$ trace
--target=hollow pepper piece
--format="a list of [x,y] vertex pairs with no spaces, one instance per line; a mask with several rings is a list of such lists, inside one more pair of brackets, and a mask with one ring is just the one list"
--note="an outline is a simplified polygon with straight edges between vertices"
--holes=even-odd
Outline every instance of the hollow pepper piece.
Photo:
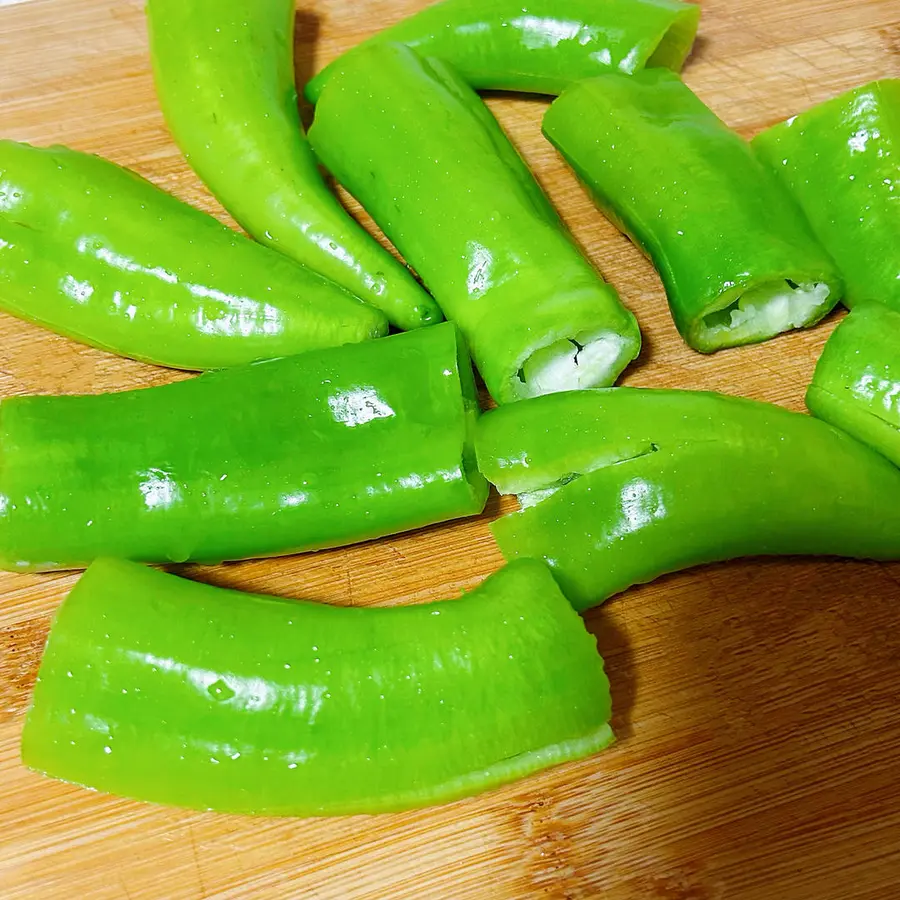
[[[378,33],[360,46],[390,42],[406,43],[424,57],[437,57],[450,65],[474,88],[558,94],[576,81],[609,71],[631,73],[644,67],[661,66],[680,70],[696,37],[700,14],[700,5],[669,0],[497,0],[443,0]],[[336,67],[332,63],[306,85],[306,96],[314,103]]]
[[169,129],[191,166],[235,219],[255,238],[342,285],[358,297],[384,311],[394,325],[406,329],[441,321],[440,309],[405,269],[349,216],[323,182],[316,161],[303,134],[297,103],[293,63],[295,0],[190,0],[148,0],[147,11],[156,89]]
[[900,558],[900,472],[880,456],[842,432],[818,420],[771,405],[712,393],[622,388],[571,392],[535,399],[485,414],[477,428],[476,447],[480,468],[502,493],[518,493],[523,509],[497,520],[491,528],[506,559],[530,557],[546,560],[575,609],[586,609],[629,587],[690,566],[750,555],[807,554],[883,559]]
[[61,147],[42,148],[0,140],[0,306],[2,310],[94,346],[150,362],[187,369],[215,368],[385,335],[388,327],[385,317],[332,282],[233,232],[210,216],[188,206],[133,173],[103,159]]
[[590,189],[599,207],[645,251],[661,275],[676,326],[690,347],[705,352],[764,340],[787,330],[810,326],[823,317],[840,299],[843,284],[828,254],[817,243],[799,210],[772,174],[755,158],[748,144],[723,124],[674,73],[655,68],[631,76],[607,75],[579,83],[556,100],[544,116],[544,132]]
[[900,227],[900,79],[887,79],[867,84],[817,106],[759,134],[752,141],[753,150],[767,164],[799,204],[820,241],[834,258],[847,285],[843,303],[851,307],[860,301],[876,300],[900,311],[900,259],[895,248]]
[[862,303],[855,307],[831,335],[817,364],[813,380],[806,393],[806,405],[814,415],[869,445],[900,467],[900,313],[876,303]]
[[481,511],[488,490],[474,463],[471,433],[477,413],[474,379],[455,327],[445,324],[375,341],[224,370],[166,386],[106,395],[11,398],[0,402],[0,566],[16,571],[81,567],[102,554],[150,562],[197,560],[206,562],[281,554],[351,543]]
[[500,403],[567,388],[611,383],[640,350],[640,335],[635,319],[579,251],[533,177],[479,97],[441,62],[423,59],[401,44],[378,44],[349,55],[324,88],[309,137],[321,159],[367,209],[423,279],[449,318],[460,326],[491,395]]
[[60,608],[52,627],[22,739],[22,761],[46,774],[103,791],[149,801],[230,812],[302,816],[376,812],[431,805],[480,792],[547,767],[596,752],[611,743],[609,689],[595,641],[560,592],[546,566],[534,560],[521,561],[504,568],[461,599],[406,607],[344,608],[251,595],[198,584],[130,563],[103,559],[92,565]]

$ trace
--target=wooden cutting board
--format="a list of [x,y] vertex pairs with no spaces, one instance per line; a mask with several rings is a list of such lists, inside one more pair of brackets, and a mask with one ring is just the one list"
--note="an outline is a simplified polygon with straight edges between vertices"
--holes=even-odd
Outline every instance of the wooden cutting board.
[[[612,678],[617,746],[596,758],[568,765],[474,800],[407,814],[325,820],[260,820],[176,811],[102,796],[33,775],[18,762],[18,740],[50,617],[76,577],[0,575],[0,898],[348,898],[602,898],[628,900],[896,900],[900,887],[900,565],[790,559],[745,561],[696,569],[629,592],[587,616]],[[153,94],[141,0],[0,0],[0,136],[41,143],[62,142],[130,166],[175,194],[228,220],[188,169],[167,134]],[[900,0],[704,0],[701,35],[686,80],[725,120],[746,135],[863,81],[900,73]],[[598,266],[638,314],[646,349],[624,379],[626,384],[720,390],[799,408],[816,359],[838,316],[813,331],[706,358],[687,350],[673,329],[658,279],[647,262],[594,209],[539,132],[544,100],[496,97],[489,102]],[[188,567],[185,573],[212,583],[345,604],[405,603],[455,595],[501,565],[487,523],[512,504],[492,498],[482,518],[338,551],[212,568]],[[106,355],[0,315],[0,394],[101,391],[159,384],[184,376]],[[424,0],[320,0],[303,5],[296,30],[300,79],[373,31],[424,5]]]

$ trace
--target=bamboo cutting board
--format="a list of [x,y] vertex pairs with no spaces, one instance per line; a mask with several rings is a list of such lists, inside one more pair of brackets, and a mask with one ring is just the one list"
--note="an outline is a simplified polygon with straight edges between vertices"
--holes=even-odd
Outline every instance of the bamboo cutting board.
[[[355,900],[382,898],[602,898],[632,900],[897,900],[900,886],[900,565],[790,559],[743,561],[689,571],[627,593],[587,616],[612,679],[617,745],[607,752],[474,799],[415,813],[316,821],[258,820],[170,810],[102,796],[32,775],[18,761],[18,740],[50,617],[76,577],[0,575],[0,899],[14,898],[329,898]],[[0,136],[41,143],[61,142],[126,164],[179,196],[227,219],[186,166],[169,138],[154,98],[141,0],[0,0]],[[701,35],[686,80],[724,119],[746,135],[861,82],[900,72],[900,0],[703,0]],[[489,101],[590,255],[640,318],[646,347],[625,384],[721,390],[802,409],[803,392],[836,317],[814,331],[707,358],[689,351],[673,331],[658,278],[633,247],[598,215],[538,130],[545,100],[495,97]],[[512,504],[492,498],[482,518],[337,551],[212,568],[183,567],[190,576],[221,585],[345,604],[413,602],[455,595],[501,565],[487,523]],[[88,392],[161,384],[181,375],[109,356],[0,315],[0,396],[34,392]],[[424,0],[319,0],[304,4],[296,25],[299,79],[374,30],[424,5]]]

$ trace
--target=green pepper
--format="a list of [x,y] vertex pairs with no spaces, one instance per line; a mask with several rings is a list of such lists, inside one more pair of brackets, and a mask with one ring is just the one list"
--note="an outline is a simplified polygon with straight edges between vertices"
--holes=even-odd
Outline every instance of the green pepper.
[[640,350],[640,334],[633,316],[582,255],[528,169],[480,98],[441,61],[423,59],[401,44],[377,44],[349,55],[324,88],[309,137],[318,155],[370,213],[427,284],[448,318],[459,324],[490,394],[500,403],[567,388],[611,383]]
[[306,816],[377,812],[424,806],[477,793],[558,763],[592,754],[611,743],[609,688],[595,643],[542,564],[529,560],[508,565],[462,599],[392,608],[345,608],[252,595],[198,584],[128,562],[102,559],[91,566],[62,605],[52,627],[22,739],[22,759],[28,766],[57,778],[132,798],[201,809],[258,814]]
[[[376,34],[360,46],[391,42],[405,43],[424,57],[437,57],[450,65],[474,88],[558,94],[577,81],[612,70],[630,74],[644,67],[661,66],[680,70],[696,37],[700,14],[700,5],[669,0],[511,0],[443,0]],[[325,84],[339,65],[332,63],[306,85],[306,97],[316,103]]]
[[153,562],[197,560],[208,562],[279,554],[342,545],[481,511],[488,488],[475,466],[471,435],[478,409],[471,367],[455,327],[447,324],[378,340],[227,369],[161,387],[94,396],[14,397],[0,402],[0,567],[16,570],[44,570],[80,567],[103,555]]
[[751,555],[815,554],[884,559],[900,558],[900,472],[868,448],[821,421],[768,404],[710,393],[620,388],[572,392],[529,400],[484,414],[476,431],[476,451],[480,469],[504,493],[518,493],[522,509],[497,520],[491,528],[505,558],[533,557],[546,560],[575,608],[582,610],[632,586],[698,564]]
[[544,117],[544,132],[591,190],[599,207],[650,256],[662,278],[676,326],[690,347],[705,352],[765,340],[786,330],[810,326],[822,318],[840,299],[843,284],[829,256],[817,243],[799,210],[772,174],[754,156],[748,144],[728,128],[672,72],[653,68],[631,76],[607,75],[579,83],[553,103]]
[[859,87],[758,134],[751,144],[759,157],[767,164],[799,204],[820,241],[836,261],[846,282],[845,305],[852,306],[859,301],[876,300],[900,310],[900,268],[895,243],[900,229],[900,170],[897,163],[900,152],[900,79],[886,79]]
[[256,0],[252,3],[223,0],[147,0],[153,66],[159,100],[172,134],[191,166],[231,214],[252,236],[345,287],[359,298],[383,310],[394,325],[406,329],[441,321],[440,310],[401,264],[375,242],[346,212],[324,183],[303,132],[298,110],[293,65],[295,3],[291,0]]
[[817,417],[843,430],[879,451],[896,465],[900,467],[900,313],[877,303],[864,303],[854,308],[831,335],[818,362],[812,382],[806,394],[806,406]]
[[44,149],[10,141],[0,141],[0,306],[2,310],[94,346],[150,362],[187,369],[215,368],[376,337],[387,332],[386,317],[330,281],[231,231],[215,219],[184,204],[133,173],[103,159],[60,147]]

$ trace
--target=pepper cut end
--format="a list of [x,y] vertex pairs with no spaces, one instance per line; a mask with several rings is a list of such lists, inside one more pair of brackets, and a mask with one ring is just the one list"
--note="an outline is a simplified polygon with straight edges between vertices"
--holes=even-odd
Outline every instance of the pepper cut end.
[[456,338],[457,371],[464,410],[464,430],[460,469],[469,487],[473,500],[481,510],[486,502],[489,491],[489,483],[480,470],[477,463],[475,440],[476,430],[481,411],[471,358],[464,338],[459,329],[453,326]]
[[747,290],[739,289],[730,291],[720,296],[714,308],[707,310],[694,324],[687,337],[691,346],[702,352],[713,352],[724,348],[763,341],[787,331],[811,326],[817,322],[836,305],[840,293],[831,284],[821,281],[796,281],[789,279],[780,279],[754,285]]
[[683,4],[683,9],[673,18],[671,23],[661,36],[657,45],[645,63],[646,68],[666,68],[679,73],[692,49],[698,30],[701,11],[699,4]]
[[610,331],[593,334],[582,334],[560,340],[537,350],[528,357],[518,372],[514,389],[517,400],[564,391],[612,385],[630,361],[634,359],[639,349],[628,336]]

